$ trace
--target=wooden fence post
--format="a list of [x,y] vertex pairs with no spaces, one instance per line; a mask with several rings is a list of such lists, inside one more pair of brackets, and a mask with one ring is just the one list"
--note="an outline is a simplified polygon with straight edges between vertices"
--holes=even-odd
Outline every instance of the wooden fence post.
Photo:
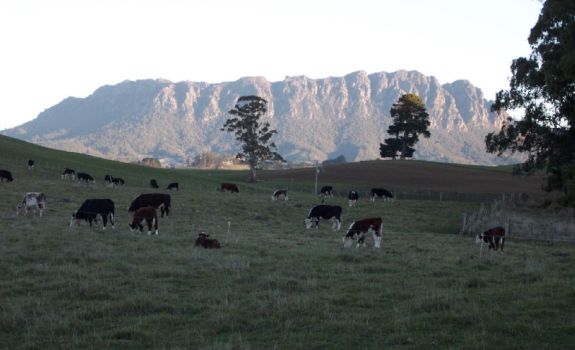
[[461,230],[460,231],[460,235],[463,235],[464,234],[467,222],[467,214],[465,213],[463,213],[463,217]]

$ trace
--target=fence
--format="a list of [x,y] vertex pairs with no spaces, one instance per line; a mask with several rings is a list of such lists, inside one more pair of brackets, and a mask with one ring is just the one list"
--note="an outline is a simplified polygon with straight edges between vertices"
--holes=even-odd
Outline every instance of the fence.
[[463,214],[462,221],[461,234],[477,234],[485,231],[490,228],[497,226],[503,226],[506,230],[506,237],[514,239],[537,240],[552,242],[575,242],[575,212],[571,209],[564,209],[559,212],[553,212],[538,208],[522,208],[514,205],[508,201],[495,201],[490,205],[482,204],[479,210],[475,212]]

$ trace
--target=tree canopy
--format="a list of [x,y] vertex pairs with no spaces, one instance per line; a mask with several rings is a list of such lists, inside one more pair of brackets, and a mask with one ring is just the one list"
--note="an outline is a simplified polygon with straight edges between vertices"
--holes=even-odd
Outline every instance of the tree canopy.
[[429,115],[426,111],[425,106],[420,97],[414,94],[409,93],[401,96],[397,102],[393,104],[390,111],[393,121],[389,127],[387,132],[391,137],[384,140],[384,144],[380,144],[380,155],[382,158],[403,159],[413,157],[415,150],[414,146],[419,140],[419,134],[429,139],[430,135],[428,128],[430,124],[429,119]]
[[245,160],[250,167],[250,181],[256,182],[256,168],[259,163],[264,160],[283,160],[280,154],[275,151],[276,147],[275,143],[271,141],[272,136],[278,132],[270,127],[269,122],[260,122],[260,118],[267,112],[267,100],[257,96],[252,95],[239,97],[234,108],[228,112],[231,116],[220,130],[234,133],[237,141],[241,143],[242,151],[237,154],[236,158]]
[[520,110],[521,118],[507,118],[499,132],[486,135],[486,148],[488,152],[500,155],[506,152],[523,152],[527,154],[527,159],[519,168],[526,173],[538,169],[544,168],[548,175],[547,190],[560,189],[575,195],[575,131],[573,127],[575,120],[575,1],[547,0],[543,5],[540,15],[528,38],[531,49],[530,57],[521,57],[512,61],[511,70],[510,89],[497,92],[492,109],[499,113],[511,110]]

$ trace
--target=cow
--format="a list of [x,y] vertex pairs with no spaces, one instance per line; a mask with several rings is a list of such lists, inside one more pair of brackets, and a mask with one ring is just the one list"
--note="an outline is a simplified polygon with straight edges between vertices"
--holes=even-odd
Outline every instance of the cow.
[[79,224],[80,220],[87,220],[91,228],[93,222],[97,223],[97,216],[100,215],[103,222],[103,228],[105,231],[109,219],[113,229],[114,227],[114,202],[110,199],[86,199],[84,202],[76,212],[71,215],[70,228]]
[[77,181],[80,182],[86,182],[87,184],[91,182],[94,183],[95,183],[95,179],[90,175],[86,173],[78,172],[76,175]]
[[277,189],[273,192],[272,196],[272,200],[275,200],[282,199],[287,201],[288,200],[287,189]]
[[34,161],[31,159],[29,159],[27,163],[28,170],[33,170],[34,166]]
[[17,205],[16,210],[16,214],[17,216],[22,213],[27,214],[28,210],[33,209],[35,214],[37,209],[39,212],[39,216],[42,217],[45,206],[46,197],[44,193],[40,192],[27,192],[22,201]]
[[359,247],[361,245],[365,246],[365,234],[371,233],[373,237],[374,243],[374,247],[379,249],[381,247],[381,243],[383,231],[382,218],[369,218],[355,221],[351,224],[346,234],[342,239],[344,247],[348,247],[352,244],[355,239],[356,243],[356,247]]
[[69,176],[72,180],[75,180],[76,174],[75,170],[66,167],[61,175],[61,180],[68,179]]
[[484,242],[487,243],[489,248],[495,251],[499,250],[503,251],[504,244],[505,238],[505,230],[502,226],[498,226],[493,228],[489,229],[481,234],[476,236],[476,243],[481,243],[482,246]]
[[122,178],[113,178],[112,180],[115,186],[124,186],[125,184],[125,180]]
[[114,186],[114,177],[112,175],[106,174],[104,179],[105,183],[107,183],[109,185]]
[[379,188],[372,188],[370,192],[370,199],[373,203],[374,202],[376,198],[382,198],[387,201],[388,200],[392,200],[394,199],[394,195],[389,191],[385,189]]
[[357,191],[353,190],[351,190],[348,194],[348,203],[349,207],[355,207],[359,198],[359,194]]
[[312,208],[304,222],[306,229],[309,229],[313,227],[318,228],[320,219],[333,220],[332,229],[335,230],[339,230],[341,227],[341,219],[342,209],[340,206],[322,205],[317,205]]
[[175,182],[174,183],[170,183],[167,187],[166,189],[171,191],[173,189],[177,189],[175,190],[179,191],[179,183]]
[[151,179],[150,182],[150,187],[156,189],[160,188],[159,187],[158,183],[157,183],[156,179]]
[[221,192],[224,192],[239,193],[239,189],[237,185],[232,183],[221,183],[219,188],[217,189]]
[[5,182],[3,181],[10,182],[15,181],[10,171],[0,169],[0,182]]
[[333,196],[333,187],[331,186],[322,186],[320,190],[320,196],[322,197]]
[[220,248],[221,246],[218,240],[209,238],[209,234],[208,234],[204,232],[199,232],[198,237],[195,242],[195,246],[202,246],[202,247],[207,249],[214,248]]
[[148,206],[137,209],[134,213],[132,222],[129,226],[131,232],[137,228],[138,228],[140,232],[143,232],[143,227],[142,223],[145,219],[148,227],[148,236],[151,232],[153,226],[155,230],[154,234],[158,236],[158,222],[157,218],[156,207]]
[[157,209],[161,209],[161,217],[164,217],[164,213],[168,217],[171,204],[171,198],[169,194],[157,193],[148,193],[139,195],[136,199],[134,199],[128,209],[129,212],[134,212],[139,209],[143,207],[151,206]]

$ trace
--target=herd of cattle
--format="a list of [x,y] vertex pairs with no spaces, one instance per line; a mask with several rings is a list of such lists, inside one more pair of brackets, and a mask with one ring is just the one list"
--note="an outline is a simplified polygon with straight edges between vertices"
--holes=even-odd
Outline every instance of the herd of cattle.
[[[143,222],[147,225],[148,235],[153,234],[158,235],[158,226],[157,209],[163,218],[169,216],[171,204],[171,195],[163,193],[147,193],[140,195],[132,201],[127,211],[133,215],[129,227],[131,231],[136,229],[143,233]],[[77,226],[81,220],[87,221],[90,227],[101,218],[104,231],[109,223],[114,229],[115,203],[110,199],[86,199],[78,210],[73,213],[70,222],[70,227]],[[375,248],[380,248],[383,234],[383,221],[381,217],[371,217],[352,222],[342,240],[344,247],[351,247],[355,241],[356,247],[365,246],[366,235],[372,235]],[[305,229],[318,228],[321,219],[332,221],[332,230],[340,230],[343,210],[342,206],[321,204],[312,207],[304,221]],[[41,217],[46,207],[46,195],[41,192],[28,192],[16,207],[16,215],[25,214],[30,210],[38,211]],[[505,238],[505,229],[501,227],[496,227],[488,230],[476,237],[476,242],[482,244],[486,243],[491,250],[503,250]],[[71,179],[79,182],[94,183],[94,178],[87,173],[77,172],[73,169],[65,168],[61,176],[62,180]],[[220,248],[220,244],[216,239],[212,239],[204,232],[200,232],[195,244],[207,248]],[[372,188],[369,193],[371,202],[380,197],[386,201],[394,199],[394,195],[388,190],[381,188]],[[107,174],[104,179],[106,184],[113,187],[126,185],[124,179]],[[239,193],[238,185],[231,183],[221,183],[217,190],[222,192]],[[288,200],[288,189],[276,189],[272,195],[272,200]],[[355,207],[359,199],[359,191],[353,190],[348,192],[348,203],[349,207]],[[334,195],[334,190],[332,186],[323,186],[319,193],[323,203],[326,198]],[[9,171],[0,169],[0,182],[11,182],[15,179]],[[169,184],[166,189],[179,191],[179,184],[174,182]],[[150,182],[150,188],[158,189],[159,185],[153,178]],[[29,159],[28,166],[29,171],[34,168],[34,162]]]

